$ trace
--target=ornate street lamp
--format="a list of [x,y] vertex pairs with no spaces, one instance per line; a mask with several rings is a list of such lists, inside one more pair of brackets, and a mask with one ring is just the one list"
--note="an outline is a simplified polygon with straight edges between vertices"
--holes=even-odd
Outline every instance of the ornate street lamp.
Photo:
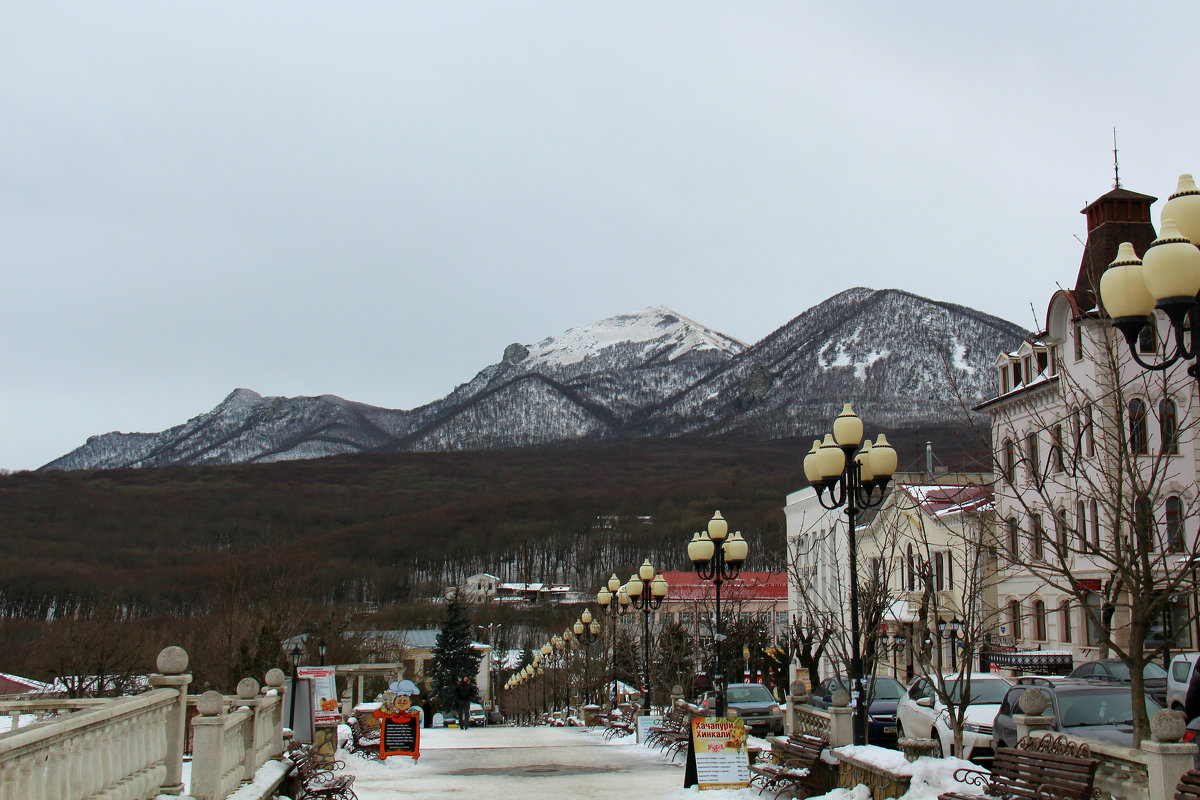
[[319,655],[319,666],[324,666],[327,649],[327,645],[324,639],[322,637],[318,642],[317,646]]
[[957,659],[958,655],[957,650],[957,644],[958,636],[962,623],[954,616],[946,626],[946,630],[950,640],[951,667],[957,672],[958,666]]
[[601,612],[612,617],[613,621],[609,628],[611,644],[611,667],[613,708],[615,707],[619,693],[616,675],[616,635],[617,631],[616,620],[629,611],[630,598],[614,572],[607,582],[606,586],[601,588],[597,594],[597,602],[601,608]]
[[695,533],[688,546],[688,555],[699,578],[713,583],[715,588],[715,615],[714,628],[715,660],[712,678],[716,717],[724,717],[726,713],[725,682],[722,654],[721,610],[720,605],[722,583],[736,579],[748,554],[748,545],[739,531],[728,537],[728,525],[718,509],[708,523],[706,531]]
[[[1121,242],[1115,259],[1101,277],[1100,290],[1102,303],[1114,326],[1125,336],[1133,360],[1146,370],[1165,370],[1182,360],[1191,362],[1186,372],[1199,382],[1200,339],[1189,335],[1200,328],[1200,248],[1200,191],[1189,173],[1179,176],[1177,188],[1162,209],[1159,235],[1139,260],[1131,243]],[[1154,309],[1162,311],[1172,326],[1174,343],[1165,347],[1161,362],[1149,363],[1140,356],[1138,340],[1142,330],[1148,325],[1154,325]]]
[[875,442],[862,442],[863,424],[848,402],[834,423],[832,434],[826,434],[823,442],[814,441],[813,447],[803,461],[805,476],[815,488],[820,505],[829,510],[844,507],[848,522],[851,639],[850,681],[852,689],[860,699],[856,706],[853,729],[855,745],[865,745],[867,707],[864,701],[863,668],[860,647],[856,528],[858,514],[865,509],[879,506],[886,495],[886,489],[897,466],[897,454],[881,433]]
[[295,731],[295,706],[298,668],[302,658],[303,652],[297,643],[290,652],[290,658],[292,666],[289,719],[289,726]]
[[597,641],[601,630],[601,624],[594,619],[590,609],[585,608],[582,614],[572,626],[572,630],[575,639],[583,648],[585,659],[584,686],[584,704],[591,704],[592,698],[592,689],[590,673],[590,645]]
[[643,636],[642,640],[643,660],[643,677],[641,689],[644,701],[643,714],[650,714],[652,683],[650,661],[649,617],[652,611],[658,609],[668,594],[669,586],[661,574],[657,573],[647,558],[635,574],[631,576],[625,588],[634,609],[640,610],[643,615]]

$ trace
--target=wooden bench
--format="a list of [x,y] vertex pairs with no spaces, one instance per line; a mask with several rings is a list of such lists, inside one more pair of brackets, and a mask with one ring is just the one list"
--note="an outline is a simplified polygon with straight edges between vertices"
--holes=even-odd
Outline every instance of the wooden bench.
[[822,789],[820,772],[817,767],[822,753],[829,745],[826,738],[809,734],[792,735],[780,744],[776,739],[777,750],[773,749],[770,754],[764,753],[749,767],[752,774],[751,783],[759,786],[760,794],[770,789],[775,790],[777,798],[789,793],[803,792],[805,796],[818,789]]
[[1200,800],[1200,770],[1196,769],[1192,769],[1185,772],[1176,786],[1173,800]]
[[287,756],[295,766],[301,790],[300,798],[330,798],[337,800],[358,800],[351,787],[355,779],[354,775],[337,775],[331,770],[321,766],[312,750],[304,745],[292,747]]
[[630,704],[622,707],[618,712],[614,712],[604,720],[605,729],[604,738],[609,739],[619,736],[630,735],[635,729],[637,712],[640,707],[636,704]]
[[347,750],[352,753],[358,754],[368,758],[379,759],[380,740],[378,735],[370,735],[360,721],[355,717],[349,717],[346,721],[352,735],[347,742]]
[[[1093,796],[1095,776],[1101,760],[1091,757],[1087,744],[1074,742],[1065,737],[1048,734],[1041,737],[1025,737],[1013,748],[997,748],[990,774],[978,770],[960,769],[953,774],[956,781],[982,787],[987,795],[1005,800],[1089,800]],[[979,800],[971,795],[950,792],[939,795],[938,800]]]
[[673,759],[677,755],[686,751],[691,734],[691,720],[703,712],[695,706],[691,706],[681,701],[675,704],[664,718],[661,725],[650,728],[645,744],[649,746],[657,746],[661,752],[670,752]]

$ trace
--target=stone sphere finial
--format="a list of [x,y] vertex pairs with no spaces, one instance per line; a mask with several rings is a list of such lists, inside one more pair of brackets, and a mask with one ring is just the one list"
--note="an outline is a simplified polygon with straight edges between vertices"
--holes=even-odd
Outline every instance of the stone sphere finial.
[[273,668],[268,670],[265,676],[266,685],[273,688],[281,687],[284,683],[285,679],[285,674],[280,668]]
[[237,693],[240,699],[247,700],[255,698],[259,695],[260,685],[257,680],[251,677],[245,677],[237,684]]
[[222,694],[213,690],[208,690],[201,695],[197,703],[197,707],[201,715],[208,716],[215,716],[219,715],[223,712],[225,705],[225,699]]
[[156,665],[160,674],[169,675],[178,675],[184,673],[189,665],[189,657],[185,649],[179,646],[167,646],[157,656]]
[[1185,714],[1179,711],[1166,709],[1160,709],[1151,716],[1150,727],[1153,738],[1163,743],[1179,742],[1186,732],[1187,722]]
[[790,692],[792,696],[800,697],[807,694],[807,689],[804,683],[799,680],[794,680],[790,685]]
[[1018,704],[1023,714],[1034,716],[1041,716],[1049,704],[1049,698],[1045,692],[1037,688],[1030,688],[1023,692],[1020,696]]
[[851,699],[850,693],[845,689],[836,689],[831,696],[831,703],[834,707],[841,708],[848,707]]

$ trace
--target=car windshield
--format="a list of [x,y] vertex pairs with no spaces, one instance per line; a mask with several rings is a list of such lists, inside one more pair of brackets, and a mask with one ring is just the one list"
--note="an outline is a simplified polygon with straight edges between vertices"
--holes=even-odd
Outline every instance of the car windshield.
[[[1005,681],[984,678],[971,680],[969,684],[970,698],[969,704],[997,704],[1001,703],[1007,691],[1013,687]],[[957,704],[961,701],[961,693],[959,681],[947,681],[947,687],[952,703]]]
[[756,684],[755,685],[739,686],[730,686],[728,690],[728,695],[727,699],[729,703],[764,703],[775,702],[767,687]]
[[[1143,678],[1148,679],[1165,678],[1167,675],[1166,671],[1159,665],[1153,662],[1149,662],[1144,665],[1143,672]],[[1113,662],[1108,665],[1109,669],[1115,678],[1125,681],[1132,680],[1128,666],[1122,662]]]
[[[1132,706],[1132,696],[1128,690],[1122,691],[1098,691],[1058,693],[1058,712],[1061,726],[1065,728],[1121,724],[1132,724],[1133,717]],[[1160,708],[1158,703],[1147,697],[1143,699],[1146,706],[1147,714],[1151,715]]]

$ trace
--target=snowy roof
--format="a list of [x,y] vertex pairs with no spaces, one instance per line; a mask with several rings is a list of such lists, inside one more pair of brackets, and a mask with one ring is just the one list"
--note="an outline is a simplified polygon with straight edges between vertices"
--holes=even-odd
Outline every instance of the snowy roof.
[[[786,572],[747,572],[743,571],[736,580],[724,582],[723,596],[744,600],[786,600],[788,591]],[[703,599],[710,596],[714,590],[711,582],[701,581],[696,572],[674,571],[666,571],[662,573],[669,586],[668,600],[694,600]]]
[[922,511],[935,517],[946,516],[973,510],[980,510],[990,505],[993,501],[994,495],[990,486],[974,484],[949,485],[945,484],[928,485],[908,484],[897,484],[896,488],[909,496],[920,506]]

